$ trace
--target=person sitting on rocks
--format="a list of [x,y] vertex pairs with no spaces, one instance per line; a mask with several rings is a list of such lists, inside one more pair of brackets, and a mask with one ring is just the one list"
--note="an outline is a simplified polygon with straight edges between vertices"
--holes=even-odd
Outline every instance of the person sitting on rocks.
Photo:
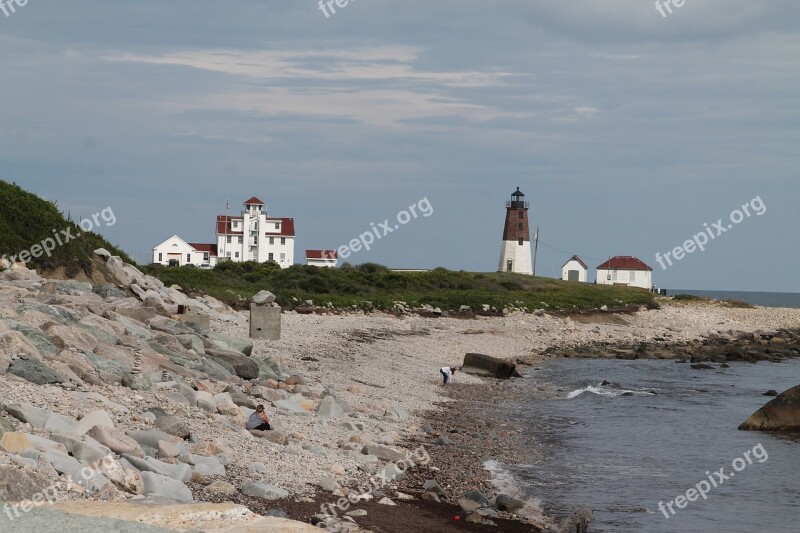
[[439,370],[443,378],[443,385],[447,385],[450,380],[457,369],[456,367],[443,367]]
[[265,410],[264,405],[259,404],[257,407],[255,412],[251,414],[246,424],[246,429],[251,430],[268,431],[272,429],[269,423],[269,418]]

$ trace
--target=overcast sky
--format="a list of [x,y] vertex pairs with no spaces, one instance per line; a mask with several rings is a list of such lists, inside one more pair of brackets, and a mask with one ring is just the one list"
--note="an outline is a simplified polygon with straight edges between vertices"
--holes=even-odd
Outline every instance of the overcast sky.
[[[255,195],[265,201],[271,215],[296,218],[296,262],[302,262],[305,248],[335,248],[427,197],[434,214],[414,220],[348,260],[409,268],[437,267],[487,272],[497,269],[506,201],[518,185],[531,203],[531,226],[541,226],[537,274],[556,277],[571,254],[579,254],[593,268],[612,255],[635,255],[654,268],[654,281],[659,287],[800,292],[797,274],[800,191],[800,3],[795,0],[689,0],[664,18],[650,0],[479,1],[475,0],[354,0],[326,18],[315,0],[208,1],[204,0],[30,0],[7,17],[0,10],[0,177],[57,202],[75,218],[111,206],[118,222],[99,231],[142,261],[155,245],[175,233],[189,241],[213,242],[215,216]],[[722,218],[726,232],[664,270],[656,259]],[[758,196],[766,208],[728,229],[730,212]]]

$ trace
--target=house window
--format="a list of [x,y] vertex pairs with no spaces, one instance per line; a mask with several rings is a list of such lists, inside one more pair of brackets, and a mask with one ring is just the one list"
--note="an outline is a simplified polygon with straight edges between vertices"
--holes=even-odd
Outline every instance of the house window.
[[208,262],[209,260],[209,253],[204,253],[203,258],[204,262]]
[[274,245],[275,244],[275,240],[274,237],[270,237],[269,239],[269,243],[270,245]]
[[507,271],[510,272],[512,271],[513,263],[513,261],[509,259],[508,261],[507,259]]
[[239,251],[235,252],[235,258],[239,258],[240,256],[239,252],[237,252]]
[[518,245],[523,245],[523,239],[521,236],[518,240]]
[[186,262],[188,263],[191,262],[191,254],[187,254]]
[[163,261],[163,255],[164,254],[160,253],[158,255],[158,260],[159,262]]
[[280,260],[281,262],[285,262],[285,255],[286,255],[285,253],[281,253],[280,256]]
[[523,230],[523,223],[519,223],[518,225],[518,229],[521,230]]
[[281,245],[285,245],[286,243],[286,238],[281,238]]
[[232,240],[231,236],[227,236],[226,241],[229,245],[232,241]]
[[275,224],[275,229],[278,230],[280,229],[280,224],[281,223],[277,222]]
[[238,243],[241,244],[243,243],[243,238],[244,237],[240,236],[238,238]]
[[524,213],[521,211],[518,212],[518,217],[519,219],[523,219],[524,217]]
[[274,255],[273,253],[269,253],[268,255],[268,259],[269,261],[273,261],[274,259]]
[[226,256],[227,258],[231,258],[231,252],[226,252]]

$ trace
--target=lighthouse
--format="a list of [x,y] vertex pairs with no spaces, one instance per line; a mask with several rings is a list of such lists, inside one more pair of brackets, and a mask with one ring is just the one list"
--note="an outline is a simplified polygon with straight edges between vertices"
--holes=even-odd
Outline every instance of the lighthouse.
[[524,193],[517,187],[516,191],[511,196],[511,200],[506,202],[506,215],[499,263],[498,272],[510,272],[529,275],[533,274],[531,262],[530,232],[528,220],[528,213],[529,203],[524,200]]

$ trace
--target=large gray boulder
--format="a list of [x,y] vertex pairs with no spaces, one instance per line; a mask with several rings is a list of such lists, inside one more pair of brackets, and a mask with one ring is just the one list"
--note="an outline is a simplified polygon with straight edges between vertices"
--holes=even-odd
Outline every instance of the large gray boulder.
[[191,402],[193,400],[196,406],[205,411],[211,413],[217,413],[217,405],[216,401],[211,393],[204,391],[195,391],[193,398],[189,398]]
[[786,432],[800,432],[800,384],[780,394],[757,411],[739,426],[739,430],[773,431]]
[[364,455],[370,455],[375,456],[384,461],[397,461],[405,459],[405,456],[401,453],[384,446],[372,444],[367,444],[362,449],[361,453]]
[[243,379],[250,380],[258,379],[260,374],[260,369],[258,363],[254,360],[241,354],[241,353],[223,349],[217,349],[209,348],[205,350],[206,355],[210,357],[216,362],[231,369],[235,375]]
[[186,482],[190,480],[192,476],[192,471],[190,466],[182,463],[174,464],[166,463],[150,457],[142,459],[124,453],[123,458],[129,462],[134,467],[142,472],[151,472],[172,478],[182,482]]
[[298,415],[308,415],[309,413],[303,409],[296,403],[289,399],[285,399],[272,402],[274,407],[278,409],[282,409],[288,411],[293,414]]
[[161,430],[170,435],[172,435],[181,439],[188,439],[190,435],[191,431],[188,423],[174,416],[168,415],[156,419],[154,426],[157,430]]
[[164,475],[161,475],[153,472],[146,471],[141,473],[141,475],[143,481],[145,494],[161,496],[173,500],[183,503],[190,503],[194,501],[193,495],[186,485],[182,482]]
[[327,418],[331,418],[340,417],[352,412],[352,408],[344,402],[338,400],[333,396],[329,395],[322,399],[317,410],[317,416]]
[[87,489],[91,491],[99,490],[110,482],[106,477],[96,470],[86,467],[76,459],[67,455],[63,455],[58,453],[46,452],[44,455],[45,459],[54,467],[56,471],[65,476],[73,482],[82,485]]
[[502,379],[509,379],[512,377],[520,377],[520,375],[516,370],[516,365],[511,361],[483,354],[473,353],[467,353],[464,358],[463,366],[461,370],[465,373],[478,376]]
[[50,437],[52,441],[62,444],[73,457],[78,460],[90,463],[101,461],[111,453],[110,449],[100,445],[92,439],[88,441],[82,440],[74,436],[57,433],[53,433]]
[[94,427],[98,425],[109,428],[114,428],[114,423],[109,413],[103,410],[95,410],[83,416],[75,426],[76,434],[81,435],[85,434]]
[[226,470],[223,464],[215,464],[199,463],[199,464],[192,466],[192,471],[199,474],[203,476],[226,476]]
[[[8,465],[0,465],[0,501],[7,502],[17,502],[27,500],[31,500],[36,494],[42,494],[48,483],[44,477],[35,472]],[[7,520],[3,516],[0,520]]]
[[259,377],[262,379],[273,379],[280,382],[284,375],[284,371],[279,363],[270,357],[255,357],[254,359],[258,365],[259,369]]
[[495,507],[500,511],[506,512],[513,513],[521,509],[525,506],[525,502],[511,497],[505,494],[499,494],[495,500]]
[[14,403],[9,403],[5,405],[6,411],[12,416],[21,422],[28,423],[35,428],[42,429],[48,418],[52,413],[44,409],[39,408],[29,404],[22,403],[18,404]]
[[406,410],[402,407],[398,405],[394,404],[385,409],[384,417],[396,422],[399,422],[408,420],[408,414]]
[[130,284],[136,281],[134,274],[125,269],[125,264],[118,256],[112,256],[106,259],[106,266],[110,272],[111,275],[115,278],[119,285],[126,287],[130,286]]
[[64,379],[57,373],[42,362],[37,360],[17,359],[13,359],[8,367],[8,372],[37,385],[41,385],[63,383]]
[[3,417],[0,417],[0,437],[7,432],[16,432],[17,428],[14,422]]
[[141,445],[156,449],[158,448],[158,442],[163,441],[172,442],[173,438],[168,434],[162,431],[154,430],[130,430],[125,433]]
[[28,433],[23,433],[23,434],[34,449],[43,453],[53,453],[63,455],[67,455],[68,453],[65,447],[61,444],[46,438]]
[[[21,333],[36,349],[43,356],[54,356],[58,354],[59,350],[49,339],[42,330],[34,326],[14,320],[7,319],[5,320],[0,320],[0,322],[5,323],[9,330],[15,331]],[[31,357],[36,358],[36,354],[25,352]],[[21,353],[19,352],[11,352],[14,353]]]
[[236,337],[226,335],[218,333],[212,331],[207,333],[207,339],[219,349],[228,351],[239,352],[247,356],[252,354],[253,342],[240,339]]
[[276,297],[273,293],[263,290],[258,293],[251,298],[252,302],[258,305],[263,305],[275,302]]
[[285,498],[289,496],[289,493],[285,490],[270,484],[249,480],[244,483],[242,489],[242,493],[248,496],[269,500],[276,500]]
[[116,429],[97,425],[87,432],[87,435],[118,454],[128,454],[140,457],[144,457],[144,451],[136,440],[122,432]]
[[256,437],[261,438],[267,440],[276,444],[284,445],[288,445],[288,436],[284,433],[280,431],[276,430],[260,431],[262,430],[250,430],[250,433]]
[[11,330],[0,333],[0,373],[6,372],[13,357],[11,356],[22,355],[30,359],[41,359],[41,356],[36,346],[21,332]]

